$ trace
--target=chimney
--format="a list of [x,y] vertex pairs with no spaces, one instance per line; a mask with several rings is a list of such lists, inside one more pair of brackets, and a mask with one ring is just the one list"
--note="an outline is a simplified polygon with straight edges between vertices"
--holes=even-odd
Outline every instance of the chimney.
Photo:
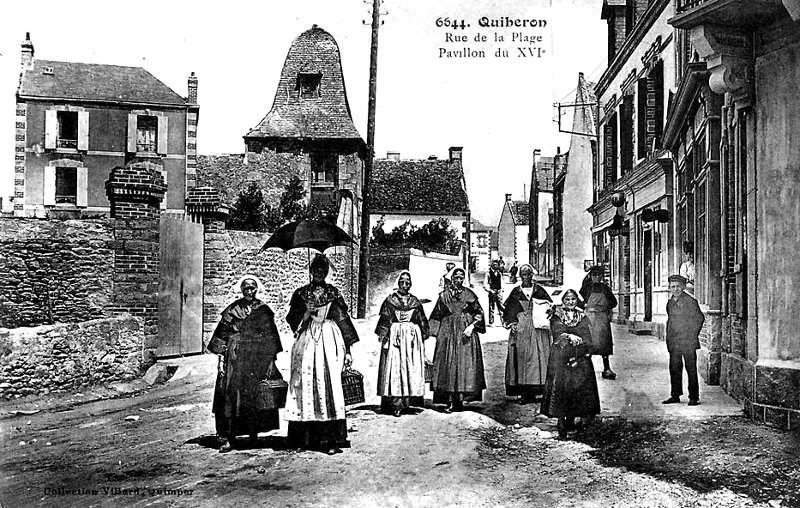
[[508,193],[506,193],[505,196],[505,201],[510,203],[512,194]]
[[34,47],[30,39],[30,33],[26,32],[25,40],[21,44],[21,62],[23,70],[29,70],[33,68],[34,58]]
[[433,161],[438,160],[438,157],[435,155],[430,155],[427,160],[429,161]]
[[187,99],[188,103],[193,104],[197,104],[197,96],[198,80],[194,72],[192,72],[188,79],[188,95]]
[[391,161],[396,161],[394,162],[400,161],[400,152],[394,151],[387,151],[387,155],[386,158]]
[[462,160],[462,155],[463,147],[450,147],[449,150],[449,160],[452,162],[457,160],[460,161]]
[[560,146],[557,146],[557,155],[560,155],[561,153],[561,151]]

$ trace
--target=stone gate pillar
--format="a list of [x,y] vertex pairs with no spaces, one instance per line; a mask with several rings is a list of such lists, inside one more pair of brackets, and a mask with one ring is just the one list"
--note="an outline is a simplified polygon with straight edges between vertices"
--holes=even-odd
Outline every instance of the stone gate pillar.
[[113,168],[106,183],[106,190],[111,206],[111,216],[114,220],[114,248],[113,299],[109,309],[113,314],[128,313],[144,320],[145,343],[143,350],[144,367],[154,363],[158,336],[159,241],[160,203],[166,193],[166,185],[163,178],[161,165],[144,161]]
[[220,314],[226,305],[226,284],[232,269],[227,247],[228,237],[225,224],[229,213],[229,207],[223,203],[219,190],[213,187],[197,187],[188,191],[185,203],[187,213],[191,216],[194,221],[201,222],[204,226],[203,289],[203,342],[206,346],[220,318]]

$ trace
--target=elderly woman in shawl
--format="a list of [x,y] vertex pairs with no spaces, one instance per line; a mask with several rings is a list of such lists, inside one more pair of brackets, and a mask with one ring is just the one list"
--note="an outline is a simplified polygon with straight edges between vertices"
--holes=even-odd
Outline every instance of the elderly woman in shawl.
[[353,362],[349,347],[359,339],[348,313],[347,306],[336,287],[325,282],[330,263],[325,255],[317,255],[311,263],[311,283],[296,289],[290,301],[290,307],[286,319],[295,334],[296,340],[291,351],[291,369],[286,408],[286,418],[288,422],[288,441],[291,446],[314,449],[330,454],[341,453],[341,448],[348,446],[344,396],[341,379],[342,370]]
[[412,285],[411,274],[404,270],[398,277],[396,290],[383,301],[379,318],[375,331],[382,343],[379,364],[377,394],[382,397],[381,408],[383,413],[391,413],[396,417],[401,416],[402,411],[412,406],[423,406],[423,398],[425,391],[424,368],[425,360],[423,342],[428,336],[428,323],[421,302],[409,292]]
[[533,282],[534,268],[529,264],[523,264],[518,270],[522,282],[511,291],[504,305],[503,321],[505,327],[509,329],[508,350],[505,375],[506,394],[512,396],[520,396],[519,402],[523,404],[532,402],[534,397],[543,393],[547,369],[547,363],[550,353],[549,311],[553,300],[543,287]]
[[448,403],[445,413],[462,410],[464,401],[482,401],[482,392],[486,387],[482,351],[478,333],[486,333],[483,311],[475,292],[463,286],[466,272],[461,268],[456,268],[448,275],[453,284],[441,292],[429,318],[430,335],[437,337],[433,361],[433,373],[431,385],[434,392],[434,403]]
[[595,415],[600,413],[600,406],[597,383],[591,356],[593,350],[591,334],[592,325],[589,319],[578,306],[579,299],[578,293],[571,289],[565,292],[562,298],[562,306],[556,308],[551,318],[551,330],[553,339],[548,366],[545,391],[541,405],[541,413],[547,416],[558,418],[558,428],[559,436],[564,438],[573,426],[575,416],[592,420]]
[[277,354],[282,348],[272,309],[267,304],[256,298],[259,288],[263,286],[257,277],[247,274],[238,284],[243,295],[223,310],[221,319],[208,345],[208,350],[220,356],[219,369],[214,395],[213,412],[215,416],[217,434],[225,440],[219,451],[224,452],[230,451],[235,444],[236,435],[249,435],[251,442],[256,442],[258,433],[279,428],[278,409],[260,409],[257,400],[259,382],[266,378],[269,370],[275,368],[274,361]]

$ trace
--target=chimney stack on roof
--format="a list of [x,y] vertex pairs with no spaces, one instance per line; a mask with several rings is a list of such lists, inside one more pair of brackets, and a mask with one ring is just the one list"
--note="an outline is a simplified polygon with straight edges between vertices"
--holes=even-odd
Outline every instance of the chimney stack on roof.
[[23,70],[28,70],[33,68],[34,56],[34,47],[30,39],[30,33],[26,32],[25,40],[21,44],[21,62]]
[[400,152],[394,151],[387,151],[387,156],[385,157],[389,160],[394,161],[400,161]]
[[449,150],[449,160],[452,162],[457,160],[460,161],[462,160],[462,155],[463,147],[450,147]]
[[188,79],[188,95],[187,99],[188,103],[193,104],[197,104],[197,98],[198,80],[194,72],[192,72]]
[[506,193],[505,196],[505,201],[510,203],[512,194],[508,193]]

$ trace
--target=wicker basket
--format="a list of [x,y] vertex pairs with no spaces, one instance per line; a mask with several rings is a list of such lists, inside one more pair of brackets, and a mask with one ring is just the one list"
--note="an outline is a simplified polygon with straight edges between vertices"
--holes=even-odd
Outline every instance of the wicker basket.
[[283,408],[286,403],[288,388],[288,383],[282,379],[272,379],[270,380],[262,380],[259,384],[258,388],[257,403],[257,408],[266,410]]
[[282,377],[279,371],[273,362],[268,369],[266,379],[259,382],[256,405],[258,409],[269,410],[283,408],[286,403],[288,388],[288,384]]
[[365,402],[365,393],[363,379],[363,375],[355,369],[348,367],[342,373],[341,377],[345,403],[347,405],[351,405]]

